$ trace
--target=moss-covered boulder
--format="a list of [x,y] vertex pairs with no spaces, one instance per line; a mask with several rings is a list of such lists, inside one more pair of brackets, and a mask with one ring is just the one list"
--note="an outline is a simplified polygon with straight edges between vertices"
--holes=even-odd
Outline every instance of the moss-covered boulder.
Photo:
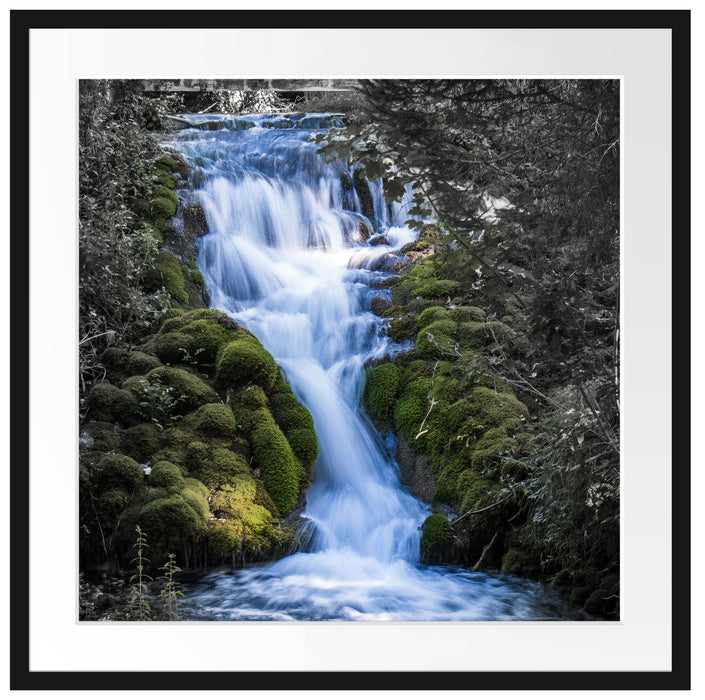
[[99,383],[92,387],[86,398],[90,419],[96,421],[106,421],[118,423],[122,425],[130,425],[139,420],[140,408],[135,396],[129,391],[119,388],[109,383]]
[[[412,445],[420,429],[424,418],[429,409],[432,383],[428,378],[420,377],[403,387],[394,410],[394,422],[398,432]],[[422,436],[415,442],[419,450],[423,450],[426,443]]]
[[153,423],[142,423],[128,428],[122,442],[121,448],[123,452],[138,461],[143,462],[147,461],[152,454],[158,450],[161,440],[161,432],[157,426]]
[[419,331],[416,340],[416,345],[419,355],[429,358],[456,354],[456,346],[457,342],[455,338],[457,331],[457,324],[450,320],[441,318],[430,323]]
[[[188,304],[188,297],[184,285],[184,276],[181,265],[174,255],[166,251],[160,251],[157,255],[152,266],[145,271],[143,285],[146,291],[152,292],[164,288],[178,303]],[[177,206],[174,206],[173,212],[168,216],[173,216]]]
[[366,379],[363,400],[366,407],[372,416],[384,422],[390,422],[393,417],[395,403],[400,384],[401,371],[394,363],[387,363],[366,369]]
[[298,498],[300,482],[305,475],[301,464],[294,454],[291,447],[269,412],[260,409],[255,416],[255,425],[252,431],[251,440],[254,462],[260,471],[262,481],[280,513],[284,516],[292,511]]
[[158,367],[162,364],[157,356],[138,351],[133,351],[128,354],[125,368],[127,374],[132,376],[137,375],[145,375],[150,371]]
[[241,475],[250,475],[250,469],[247,461],[243,456],[224,447],[212,449],[208,444],[195,441],[188,446],[186,460],[191,473],[212,491],[234,483]]
[[449,318],[457,323],[469,322],[482,323],[486,322],[487,314],[483,309],[475,306],[457,306],[449,310]]
[[518,400],[513,394],[496,392],[490,388],[480,386],[473,389],[470,405],[471,414],[483,425],[487,427],[495,426],[504,428],[509,432],[517,430],[530,416],[525,405]]
[[537,573],[538,568],[534,559],[531,555],[517,548],[510,548],[503,556],[501,562],[501,567],[504,572],[512,574],[523,575],[529,575]]
[[183,485],[184,478],[180,468],[176,465],[166,460],[162,460],[155,463],[151,469],[148,481],[151,486],[166,488]]
[[228,405],[220,403],[209,403],[202,406],[192,413],[185,417],[181,423],[185,429],[194,431],[200,435],[207,436],[214,436],[230,438],[234,437],[237,431],[237,425],[232,409]]
[[107,454],[100,459],[93,470],[92,476],[99,489],[104,490],[111,488],[121,489],[127,492],[132,492],[144,482],[144,472],[136,461],[128,456],[115,454]]
[[213,389],[200,378],[193,373],[181,368],[163,366],[150,371],[146,377],[148,384],[171,388],[170,394],[174,402],[174,409],[182,414],[195,409],[206,403],[215,403],[217,398]]
[[439,563],[448,559],[453,542],[453,535],[451,525],[447,517],[439,513],[435,513],[427,517],[423,524],[420,544],[422,556],[424,560],[432,563]]
[[236,340],[230,342],[224,346],[218,355],[216,366],[216,380],[219,385],[230,390],[253,384],[261,386],[265,392],[270,391],[277,377],[279,371],[275,361],[254,336],[241,333]]
[[442,280],[430,280],[419,287],[415,290],[416,294],[426,299],[436,299],[454,297],[460,289],[460,284],[454,280],[440,279]]

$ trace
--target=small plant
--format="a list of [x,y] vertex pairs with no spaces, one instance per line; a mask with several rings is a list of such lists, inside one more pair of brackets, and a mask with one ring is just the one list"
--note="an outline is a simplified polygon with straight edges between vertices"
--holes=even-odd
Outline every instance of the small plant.
[[215,363],[205,363],[199,362],[198,356],[205,351],[205,347],[200,347],[194,350],[193,354],[186,348],[180,347],[179,350],[183,352],[183,362],[195,367],[213,367]]
[[159,594],[159,598],[163,606],[169,621],[183,619],[184,615],[180,609],[180,600],[184,595],[180,589],[180,585],[174,581],[174,575],[182,570],[175,564],[175,554],[169,552],[167,561],[159,570],[165,572],[157,580],[164,581],[164,586]]
[[147,581],[153,580],[145,572],[145,566],[150,562],[144,555],[144,551],[148,546],[145,536],[139,525],[136,528],[137,538],[133,547],[136,552],[136,556],[130,561],[137,564],[137,573],[130,577],[132,596],[129,602],[132,618],[143,621],[152,619],[152,608],[147,595],[148,591]]
[[175,414],[175,408],[179,401],[185,398],[183,394],[177,397],[172,395],[173,387],[151,382],[144,379],[139,380],[142,389],[139,398],[140,413],[147,420],[153,422],[162,430],[172,422],[182,416]]

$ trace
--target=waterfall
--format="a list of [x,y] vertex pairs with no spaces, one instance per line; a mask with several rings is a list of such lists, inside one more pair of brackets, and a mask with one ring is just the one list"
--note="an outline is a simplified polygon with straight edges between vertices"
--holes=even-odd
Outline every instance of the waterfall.
[[[380,183],[371,183],[363,194],[349,165],[340,161],[326,163],[310,136],[341,123],[336,115],[306,114],[184,117],[196,126],[177,133],[170,145],[179,150],[192,168],[192,197],[202,205],[210,232],[199,240],[199,262],[214,308],[224,311],[254,333],[282,367],[295,393],[313,416],[320,452],[303,514],[313,535],[309,551],[299,552],[269,566],[238,571],[209,573],[187,593],[206,619],[539,619],[563,617],[558,599],[547,594],[539,584],[443,567],[420,567],[418,560],[420,529],[429,509],[402,488],[396,465],[359,409],[365,363],[403,350],[384,334],[384,321],[369,311],[372,298],[387,294],[382,284],[402,247],[417,237],[406,225],[409,202],[389,206],[383,201]],[[370,233],[384,234],[383,244],[372,246],[366,241]]]

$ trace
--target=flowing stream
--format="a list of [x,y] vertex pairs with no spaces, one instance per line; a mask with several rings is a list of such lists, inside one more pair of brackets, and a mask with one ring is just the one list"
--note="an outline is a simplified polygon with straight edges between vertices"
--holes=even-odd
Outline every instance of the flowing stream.
[[366,360],[402,351],[384,333],[384,321],[369,311],[373,297],[386,294],[381,284],[402,247],[417,235],[405,225],[409,205],[385,205],[378,182],[369,184],[369,194],[344,162],[326,163],[309,137],[340,124],[336,115],[187,116],[196,126],[179,131],[169,145],[179,150],[192,168],[189,197],[202,204],[210,232],[199,240],[199,265],[210,293],[212,306],[231,315],[258,337],[284,370],[295,394],[313,415],[320,451],[303,516],[312,530],[309,548],[270,565],[240,570],[218,570],[198,577],[186,590],[194,618],[214,620],[463,620],[580,619],[582,613],[566,605],[562,598],[540,584],[505,575],[490,575],[449,567],[419,565],[420,526],[430,511],[401,487],[395,462],[358,407]]

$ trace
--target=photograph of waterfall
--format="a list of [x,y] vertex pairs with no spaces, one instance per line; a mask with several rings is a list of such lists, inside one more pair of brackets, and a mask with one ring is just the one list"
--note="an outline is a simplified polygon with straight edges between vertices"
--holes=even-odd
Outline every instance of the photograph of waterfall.
[[620,617],[620,79],[177,79],[79,80],[79,619],[83,621],[619,621]]

